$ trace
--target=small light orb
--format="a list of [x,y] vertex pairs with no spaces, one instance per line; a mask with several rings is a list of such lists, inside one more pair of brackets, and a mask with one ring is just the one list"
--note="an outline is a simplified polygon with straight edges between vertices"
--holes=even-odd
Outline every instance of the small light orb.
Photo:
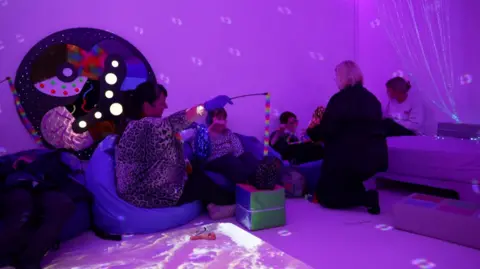
[[100,119],[102,117],[102,113],[98,111],[96,112],[95,112],[94,116],[96,119]]
[[108,73],[105,77],[105,79],[106,83],[110,85],[114,85],[117,81],[117,76],[113,73]]
[[64,68],[62,71],[63,75],[67,77],[68,77],[72,76],[73,72],[74,71],[70,68]]
[[204,106],[199,105],[199,106],[196,107],[196,111],[197,115],[203,116],[205,112],[205,110]]
[[113,103],[110,107],[110,113],[115,116],[118,116],[122,114],[123,112],[123,108],[121,104],[119,103]]
[[85,128],[87,125],[88,124],[84,121],[80,121],[78,124],[80,128]]
[[117,68],[119,66],[119,62],[115,60],[113,61],[112,61],[111,65],[112,63],[112,67]]
[[114,94],[113,91],[109,90],[108,89],[105,93],[105,97],[109,99],[113,98]]

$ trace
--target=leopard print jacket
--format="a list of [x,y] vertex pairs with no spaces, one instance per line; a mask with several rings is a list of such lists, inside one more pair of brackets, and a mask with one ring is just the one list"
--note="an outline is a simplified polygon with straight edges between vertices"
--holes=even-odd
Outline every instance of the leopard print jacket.
[[187,128],[191,123],[187,120],[185,111],[181,111],[164,118],[144,118],[140,120],[130,122],[120,139],[116,149],[116,168],[117,190],[119,197],[135,206],[143,208],[162,208],[176,205],[183,192],[183,188],[187,178],[185,170],[185,162],[182,142],[176,137],[177,133]]

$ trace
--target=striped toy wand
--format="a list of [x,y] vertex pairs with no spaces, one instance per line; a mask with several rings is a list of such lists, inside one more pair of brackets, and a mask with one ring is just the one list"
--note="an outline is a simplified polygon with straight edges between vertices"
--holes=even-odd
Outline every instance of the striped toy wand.
[[14,99],[15,106],[18,113],[21,121],[34,140],[37,145],[44,146],[43,143],[42,139],[31,123],[27,117],[24,109],[21,103],[21,101],[17,91],[16,90],[13,80],[10,77],[6,77],[4,80],[0,81],[0,83],[7,81]]
[[264,92],[266,93],[261,93],[242,95],[231,98],[232,100],[234,99],[247,97],[254,96],[265,96],[265,108],[264,137],[264,145],[263,154],[264,156],[268,156],[269,150],[270,127],[270,115],[271,111],[270,98],[271,97],[269,92]]

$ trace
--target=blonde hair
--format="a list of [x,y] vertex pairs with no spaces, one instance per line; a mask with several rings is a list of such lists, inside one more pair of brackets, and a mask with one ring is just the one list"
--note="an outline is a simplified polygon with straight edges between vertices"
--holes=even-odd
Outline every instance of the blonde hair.
[[337,85],[338,85],[340,89],[358,84],[363,85],[363,74],[359,67],[354,61],[348,60],[342,62],[336,66],[335,70],[336,74]]

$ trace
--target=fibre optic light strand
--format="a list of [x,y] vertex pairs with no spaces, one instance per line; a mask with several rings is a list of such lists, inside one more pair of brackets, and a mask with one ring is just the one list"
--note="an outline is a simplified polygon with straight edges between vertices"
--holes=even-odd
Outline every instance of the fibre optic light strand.
[[[408,72],[415,88],[423,92],[428,96],[432,103],[456,121],[460,121],[453,95],[453,91],[456,86],[452,56],[450,20],[450,10],[446,0],[429,1],[425,0],[414,1],[410,0],[379,0],[379,11],[380,19],[392,44],[403,63],[404,67]],[[425,78],[420,81],[414,78]]]

